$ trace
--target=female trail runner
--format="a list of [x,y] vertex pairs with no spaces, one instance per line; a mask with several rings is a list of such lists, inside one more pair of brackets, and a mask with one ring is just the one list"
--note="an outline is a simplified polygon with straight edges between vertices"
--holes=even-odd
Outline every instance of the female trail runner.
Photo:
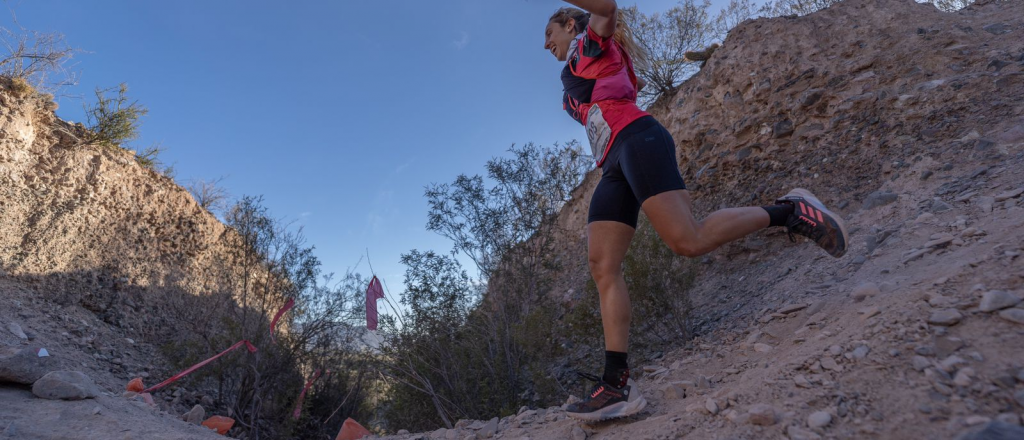
[[602,176],[594,192],[588,215],[588,247],[590,270],[598,288],[606,351],[603,377],[588,376],[598,383],[584,400],[568,407],[568,414],[577,419],[597,421],[637,414],[647,403],[629,377],[627,350],[631,314],[629,297],[622,271],[622,263],[634,234],[641,208],[661,238],[676,254],[691,257],[703,255],[727,243],[767,227],[786,226],[791,233],[806,236],[834,257],[843,256],[849,240],[842,219],[828,210],[810,191],[796,188],[770,206],[721,209],[699,222],[693,215],[690,196],[677,166],[674,141],[662,124],[636,106],[637,93],[644,83],[635,74],[633,62],[647,62],[647,58],[634,41],[628,28],[619,18],[615,0],[565,0],[580,9],[569,7],[560,9],[551,16],[545,29],[545,49],[565,65],[561,72],[564,110],[584,126]]

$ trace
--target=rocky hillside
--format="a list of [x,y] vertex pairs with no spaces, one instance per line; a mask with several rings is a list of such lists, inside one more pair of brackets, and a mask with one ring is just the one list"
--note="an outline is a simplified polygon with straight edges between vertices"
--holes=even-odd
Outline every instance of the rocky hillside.
[[[836,261],[807,243],[791,243],[783,230],[766,231],[705,256],[696,285],[691,291],[697,338],[685,348],[633,366],[642,372],[639,385],[652,405],[631,419],[588,425],[568,420],[560,408],[523,409],[516,415],[489,421],[462,421],[457,429],[404,435],[393,438],[586,438],[687,439],[951,438],[983,428],[1001,430],[1019,439],[1024,397],[1024,213],[1022,206],[1024,158],[1024,1],[980,2],[953,14],[908,0],[848,0],[809,16],[752,20],[735,28],[704,69],[651,111],[668,127],[677,142],[679,161],[699,215],[726,206],[767,204],[793,186],[808,187],[845,217],[853,239],[849,254]],[[595,171],[563,212],[561,224],[572,231],[569,260],[583,262],[565,277],[554,297],[578,296],[586,279],[583,233],[589,197],[599,176]]]

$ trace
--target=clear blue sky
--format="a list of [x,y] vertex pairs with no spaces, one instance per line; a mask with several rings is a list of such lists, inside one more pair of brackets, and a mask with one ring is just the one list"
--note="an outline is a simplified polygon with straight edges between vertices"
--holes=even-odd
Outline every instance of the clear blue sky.
[[[92,90],[127,82],[130,95],[151,110],[142,123],[139,147],[161,142],[167,149],[161,159],[175,166],[178,182],[225,177],[222,185],[234,196],[262,195],[273,214],[302,226],[328,272],[343,273],[369,249],[375,269],[396,295],[404,272],[398,257],[411,249],[449,251],[452,243],[425,229],[427,206],[422,191],[427,184],[449,182],[460,173],[481,174],[486,160],[503,154],[513,144],[562,142],[585,136],[582,129],[561,110],[560,64],[543,47],[543,29],[550,14],[564,3],[555,0],[331,1],[87,1],[9,0],[5,3],[25,29],[65,34],[68,44],[84,50],[72,60],[80,82],[63,93],[80,97],[60,97],[59,117],[84,122],[83,103],[93,103]],[[642,0],[635,3],[646,13],[665,11],[677,2],[670,0]],[[5,10],[0,25],[13,28],[11,14]],[[365,261],[355,270],[369,274]]]

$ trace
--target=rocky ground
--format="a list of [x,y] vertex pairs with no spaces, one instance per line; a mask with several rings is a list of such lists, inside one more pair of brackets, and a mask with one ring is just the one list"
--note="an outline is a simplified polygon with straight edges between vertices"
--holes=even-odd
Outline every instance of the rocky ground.
[[[589,425],[568,419],[560,408],[523,408],[517,414],[485,421],[461,421],[456,429],[398,435],[389,438],[750,439],[954,438],[983,427],[998,427],[1012,434],[1024,415],[1024,141],[1024,1],[982,2],[951,15],[905,0],[849,0],[807,17],[750,21],[734,30],[701,72],[651,109],[678,141],[680,163],[700,215],[723,206],[766,204],[793,186],[808,187],[845,217],[853,241],[848,255],[834,260],[808,243],[790,243],[784,231],[765,231],[705,256],[692,298],[695,339],[676,351],[632,359],[637,383],[650,404],[639,416]],[[158,302],[141,290],[122,289],[124,281],[99,277],[90,269],[117,263],[124,255],[101,246],[110,235],[129,258],[126,283],[159,285],[163,267],[182,267],[200,285],[207,261],[215,258],[220,226],[168,183],[154,177],[158,191],[171,192],[185,214],[160,206],[141,206],[119,214],[138,195],[115,183],[129,177],[143,186],[150,177],[130,169],[112,152],[54,154],[63,137],[40,135],[29,150],[15,146],[41,131],[26,115],[6,110],[6,125],[0,124],[0,231],[0,293],[0,438],[202,438],[216,435],[179,418],[197,402],[211,409],[207,394],[173,387],[156,394],[154,403],[122,396],[127,379],[167,373],[152,334],[142,331]],[[582,232],[588,200],[598,176],[594,172],[563,211],[562,226]],[[575,287],[587,276],[584,263],[555,296]],[[59,375],[37,387],[36,382],[52,371],[83,371],[87,378]],[[66,293],[68,276],[96,289]],[[62,167],[71,168],[72,180],[59,178]],[[84,245],[71,238],[80,232],[90,238]],[[145,249],[128,249],[140,239]],[[165,241],[157,229],[172,231]],[[585,263],[583,254],[566,257]],[[39,395],[81,400],[50,400]],[[96,302],[94,291],[108,294]]]

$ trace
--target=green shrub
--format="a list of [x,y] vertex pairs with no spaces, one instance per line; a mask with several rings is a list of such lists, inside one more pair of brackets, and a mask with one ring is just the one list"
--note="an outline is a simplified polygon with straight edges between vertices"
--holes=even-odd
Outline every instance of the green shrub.
[[[127,93],[128,89],[127,84],[121,83],[118,87],[105,89],[97,88],[95,92],[98,101],[94,106],[86,108],[89,129],[92,133],[89,142],[111,147],[119,147],[139,137],[140,118],[147,114],[148,110],[136,101],[129,100]],[[112,97],[107,95],[116,90],[116,95]]]

